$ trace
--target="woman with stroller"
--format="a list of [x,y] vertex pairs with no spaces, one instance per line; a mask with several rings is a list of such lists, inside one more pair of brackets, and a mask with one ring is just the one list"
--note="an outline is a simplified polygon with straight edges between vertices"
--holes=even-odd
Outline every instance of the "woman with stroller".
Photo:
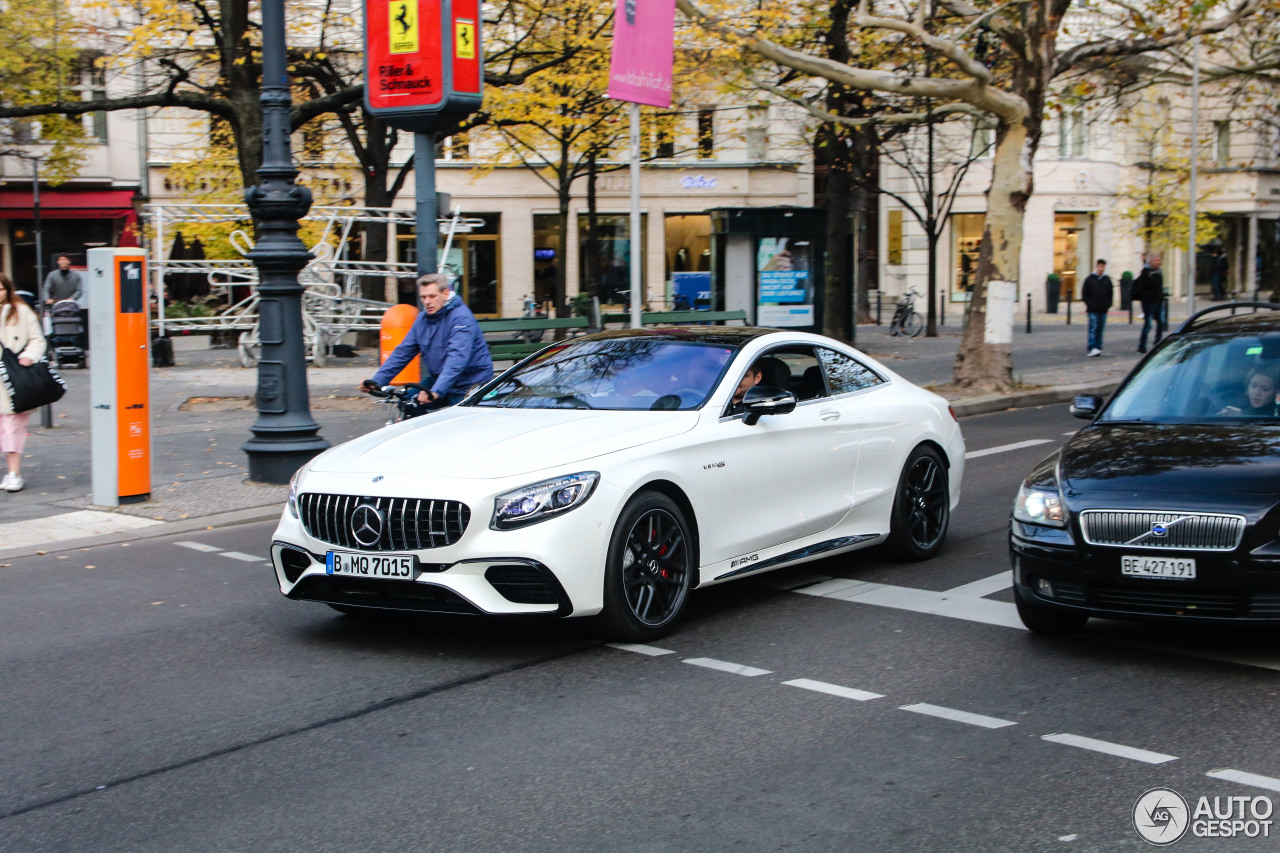
[[[44,357],[46,346],[39,320],[35,313],[19,296],[11,280],[0,272],[0,344],[16,354],[21,365],[29,366]],[[0,490],[15,492],[23,489],[24,483],[20,473],[21,460],[27,434],[30,412],[15,413],[9,394],[3,383],[0,383],[0,451],[4,454],[7,465],[7,472],[0,481]]]

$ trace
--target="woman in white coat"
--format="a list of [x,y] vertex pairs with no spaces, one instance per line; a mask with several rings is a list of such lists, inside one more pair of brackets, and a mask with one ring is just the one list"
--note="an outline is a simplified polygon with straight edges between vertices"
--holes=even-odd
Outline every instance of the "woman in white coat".
[[[44,357],[47,346],[36,313],[17,294],[11,279],[0,272],[0,343],[18,356],[19,363],[27,367]],[[8,471],[0,481],[0,490],[15,492],[23,488],[24,482],[20,472],[21,460],[26,438],[30,412],[15,413],[7,389],[0,382],[0,451],[4,454]]]

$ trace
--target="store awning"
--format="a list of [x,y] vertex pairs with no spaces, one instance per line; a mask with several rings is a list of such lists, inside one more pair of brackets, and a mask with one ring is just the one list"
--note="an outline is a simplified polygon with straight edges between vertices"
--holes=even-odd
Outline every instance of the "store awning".
[[[135,191],[131,189],[117,190],[68,190],[42,189],[40,196],[40,209],[42,218],[55,219],[114,219],[133,216]],[[0,219],[32,219],[34,206],[32,190],[27,189],[0,188]]]

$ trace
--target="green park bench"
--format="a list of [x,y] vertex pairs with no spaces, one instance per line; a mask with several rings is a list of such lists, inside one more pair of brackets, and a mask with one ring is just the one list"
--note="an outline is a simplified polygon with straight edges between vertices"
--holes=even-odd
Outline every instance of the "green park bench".
[[530,341],[512,337],[518,333],[531,332],[535,333],[561,329],[568,330],[585,330],[590,327],[588,319],[584,317],[572,317],[568,318],[549,318],[483,319],[477,320],[481,329],[487,336],[491,333],[508,336],[497,340],[487,340],[490,353],[493,361],[516,361],[534,353],[549,345],[549,341],[536,340]]
[[[643,312],[641,316],[641,325],[673,325],[710,323],[722,325],[729,321],[746,321],[746,312],[741,310],[717,311],[688,310],[682,311]],[[602,316],[603,323],[630,323],[630,313],[609,313]]]

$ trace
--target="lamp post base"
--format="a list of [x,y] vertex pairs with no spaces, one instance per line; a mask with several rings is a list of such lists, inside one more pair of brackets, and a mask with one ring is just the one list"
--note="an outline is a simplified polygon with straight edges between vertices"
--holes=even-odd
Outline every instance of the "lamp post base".
[[330,446],[329,442],[317,436],[268,438],[256,436],[240,447],[248,455],[248,479],[254,482],[268,484],[287,484],[297,470]]

